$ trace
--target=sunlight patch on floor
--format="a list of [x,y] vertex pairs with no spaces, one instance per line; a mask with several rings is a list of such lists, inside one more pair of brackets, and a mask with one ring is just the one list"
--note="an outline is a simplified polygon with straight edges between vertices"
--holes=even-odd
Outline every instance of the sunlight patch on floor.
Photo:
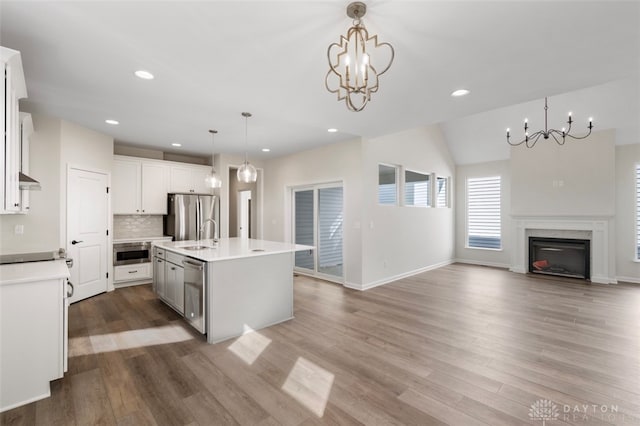
[[302,357],[299,357],[282,387],[284,391],[303,405],[319,417],[323,416],[329,397],[335,377],[332,373],[312,362]]
[[103,334],[71,338],[69,340],[69,357],[124,350],[156,345],[174,343],[193,339],[192,335],[182,327],[178,325],[167,325],[165,326]]
[[228,348],[232,352],[248,364],[252,365],[255,361],[271,342],[271,339],[264,336],[245,325],[244,328],[244,334],[233,342]]

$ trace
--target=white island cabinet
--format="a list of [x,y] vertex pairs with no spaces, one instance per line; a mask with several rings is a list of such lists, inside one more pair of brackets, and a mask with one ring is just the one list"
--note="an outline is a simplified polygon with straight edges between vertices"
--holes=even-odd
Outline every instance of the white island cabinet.
[[61,378],[66,368],[66,354],[67,334],[65,290],[69,272],[64,260],[0,265],[0,412],[7,410],[50,396],[50,381]]
[[[186,262],[197,261],[206,263],[202,308],[205,319],[205,330],[208,343],[214,343],[242,335],[247,332],[279,323],[293,318],[293,270],[296,251],[313,250],[315,247],[261,240],[234,238],[223,238],[214,244],[213,240],[190,241],[156,242],[156,247],[166,250],[167,254],[173,253],[184,256]],[[202,245],[206,248],[193,250],[189,248]],[[163,286],[156,284],[155,289],[160,290]],[[188,311],[185,296],[185,316]]]

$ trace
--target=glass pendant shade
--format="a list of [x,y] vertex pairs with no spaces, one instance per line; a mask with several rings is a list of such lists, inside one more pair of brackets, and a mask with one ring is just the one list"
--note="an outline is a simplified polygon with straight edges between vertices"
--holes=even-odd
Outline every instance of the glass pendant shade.
[[239,182],[252,183],[257,181],[257,171],[255,167],[247,161],[246,161],[238,168],[237,173],[237,178]]
[[214,168],[205,178],[205,182],[207,187],[212,188],[220,188],[222,185],[222,181],[216,172]]
[[248,112],[244,112],[240,114],[245,118],[245,158],[243,163],[237,170],[237,178],[239,182],[248,183],[253,183],[257,181],[257,170],[253,165],[249,163],[248,158],[248,118],[252,116],[252,114]]

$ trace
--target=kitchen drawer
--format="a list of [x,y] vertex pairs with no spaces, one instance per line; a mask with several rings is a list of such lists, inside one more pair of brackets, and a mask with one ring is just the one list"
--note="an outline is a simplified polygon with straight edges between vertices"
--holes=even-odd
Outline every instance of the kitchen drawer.
[[144,279],[152,277],[152,269],[150,261],[149,263],[143,263],[132,265],[128,265],[118,266],[114,267],[114,282],[127,281],[131,281]]
[[167,250],[165,259],[169,262],[170,262],[182,267],[182,262],[184,258],[185,260],[185,256],[168,251]]
[[157,247],[154,247],[153,252],[153,256],[161,259],[165,259],[165,253],[166,253],[165,249]]

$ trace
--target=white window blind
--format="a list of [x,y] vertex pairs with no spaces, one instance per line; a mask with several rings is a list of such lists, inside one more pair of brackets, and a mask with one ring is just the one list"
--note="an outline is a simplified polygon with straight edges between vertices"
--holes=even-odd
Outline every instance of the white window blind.
[[430,194],[430,175],[406,170],[405,173],[405,205],[410,206],[431,207]]
[[[315,246],[314,229],[314,190],[305,190],[294,192],[295,212],[295,243],[305,245]],[[314,270],[315,264],[314,255],[307,251],[297,251],[295,254],[295,266],[297,267]]]
[[378,169],[378,175],[379,179],[378,188],[378,203],[384,205],[397,205],[397,167],[379,164]]
[[319,242],[318,247],[318,272],[340,277],[342,276],[343,254],[342,248],[343,240],[343,187],[331,187],[318,189],[318,238]]
[[636,259],[640,260],[640,162],[636,166]]
[[436,203],[436,207],[443,208],[448,206],[448,197],[447,190],[448,192],[447,183],[447,178],[443,177],[437,177],[437,186],[436,188],[437,192]]
[[474,248],[501,249],[501,176],[494,177],[472,178],[467,179],[467,247]]

